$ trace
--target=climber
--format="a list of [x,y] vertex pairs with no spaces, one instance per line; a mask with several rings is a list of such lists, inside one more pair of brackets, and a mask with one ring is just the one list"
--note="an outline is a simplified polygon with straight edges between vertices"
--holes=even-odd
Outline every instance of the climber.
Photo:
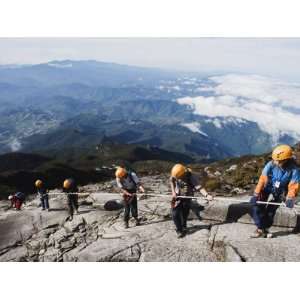
[[272,226],[274,217],[278,206],[274,205],[258,204],[257,201],[267,202],[270,196],[274,198],[269,201],[278,203],[285,202],[286,207],[293,208],[300,185],[300,173],[293,156],[292,148],[287,145],[280,145],[275,148],[272,153],[272,160],[266,164],[259,179],[258,183],[255,189],[254,194],[250,200],[252,207],[252,217],[257,228],[251,236],[253,238],[265,237],[270,238],[273,236],[268,230]]
[[25,203],[26,198],[25,194],[21,192],[18,192],[13,195],[11,195],[7,198],[11,201],[11,207],[9,208],[15,208],[17,210],[21,210],[22,205]]
[[70,178],[68,179],[66,179],[63,183],[63,193],[64,191],[67,195],[67,199],[68,211],[69,215],[67,218],[68,221],[72,221],[73,219],[74,211],[76,215],[77,213],[78,215],[78,194],[72,194],[74,193],[78,193],[78,188],[74,179]]
[[[172,211],[172,217],[175,225],[178,238],[182,238],[186,234],[187,228],[187,221],[190,209],[192,196],[194,196],[194,192],[199,190],[202,195],[209,201],[213,200],[213,197],[207,193],[207,191],[200,185],[199,180],[196,175],[192,173],[191,169],[188,168],[181,164],[177,164],[172,167],[170,181],[171,185],[172,197],[171,205]],[[191,198],[182,198],[179,196],[191,196]]]
[[125,228],[129,228],[130,211],[132,215],[136,222],[136,226],[140,226],[140,220],[138,217],[137,196],[136,194],[138,188],[140,192],[145,193],[145,191],[139,179],[135,172],[129,171],[122,167],[118,167],[115,173],[117,185],[121,190],[123,194],[124,210],[124,224]]
[[45,187],[43,182],[42,181],[38,179],[37,181],[36,179],[35,185],[37,189],[38,195],[39,195],[42,207],[42,211],[43,210],[47,209],[47,211],[50,211],[49,205],[48,192]]

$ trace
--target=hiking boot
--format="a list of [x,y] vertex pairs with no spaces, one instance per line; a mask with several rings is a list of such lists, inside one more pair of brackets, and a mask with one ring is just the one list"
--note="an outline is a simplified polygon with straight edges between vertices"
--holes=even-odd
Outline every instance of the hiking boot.
[[256,229],[254,233],[249,237],[254,238],[258,238],[265,237],[265,235],[264,231],[260,229]]
[[136,221],[135,222],[136,226],[140,226],[142,224],[140,222],[142,221],[138,218],[134,220]]
[[47,211],[50,212],[50,208],[48,208]]
[[185,235],[185,233],[183,232],[178,231],[177,234],[177,238],[183,238]]
[[76,210],[75,210],[74,214],[77,215],[78,215],[79,211],[78,213],[78,209]]
[[129,226],[128,222],[124,222],[124,228],[127,229],[129,228]]
[[267,230],[265,230],[265,237],[268,238],[273,238],[273,233],[272,233]]

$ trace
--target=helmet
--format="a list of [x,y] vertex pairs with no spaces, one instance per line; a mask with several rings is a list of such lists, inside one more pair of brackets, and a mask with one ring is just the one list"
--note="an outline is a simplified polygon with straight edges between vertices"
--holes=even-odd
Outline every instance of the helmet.
[[176,178],[180,178],[186,173],[187,169],[184,165],[180,164],[175,164],[177,165],[174,165],[171,171],[171,176]]
[[127,172],[125,168],[119,167],[118,167],[115,173],[115,176],[118,178],[122,178],[126,176]]
[[9,195],[8,200],[12,200],[13,199],[13,195]]
[[66,189],[70,189],[74,184],[74,180],[72,179],[66,179],[63,183],[63,187]]
[[292,158],[293,154],[292,148],[288,145],[280,145],[275,148],[272,153],[272,159],[278,161],[280,161]]
[[35,186],[38,188],[40,188],[43,184],[44,183],[40,180],[36,180],[35,182]]

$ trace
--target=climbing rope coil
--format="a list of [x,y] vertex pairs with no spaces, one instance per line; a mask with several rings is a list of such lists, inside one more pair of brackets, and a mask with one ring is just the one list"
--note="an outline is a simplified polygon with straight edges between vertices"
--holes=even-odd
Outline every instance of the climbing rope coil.
[[[205,202],[205,204],[207,204],[215,202],[230,202],[244,204],[251,204],[249,203],[251,202],[240,199],[235,199],[224,197],[214,197],[213,200],[209,201],[203,196],[178,196],[178,198],[185,199],[192,199],[197,200],[201,202]],[[50,196],[71,195],[87,196],[86,197],[93,195],[97,195],[118,196],[122,196],[122,193],[116,193],[94,192],[89,193],[85,192],[67,193],[59,192],[53,192],[49,193],[46,193]],[[172,195],[170,194],[166,194],[146,193],[136,193],[137,197],[172,197]],[[264,201],[258,201],[255,203],[260,204],[271,205],[283,207],[287,207],[286,206],[284,202],[278,203],[280,202]],[[300,211],[300,205],[294,205],[294,206],[291,210],[295,211],[297,213],[299,209],[299,213]]]

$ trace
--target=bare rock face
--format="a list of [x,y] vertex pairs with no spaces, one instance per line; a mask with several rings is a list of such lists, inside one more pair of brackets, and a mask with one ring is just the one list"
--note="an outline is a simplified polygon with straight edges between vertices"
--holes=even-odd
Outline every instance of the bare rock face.
[[[277,211],[274,225],[271,229],[274,233],[274,238],[270,239],[265,238],[251,239],[250,236],[255,229],[251,217],[251,206],[247,203],[248,197],[224,198],[209,203],[193,200],[188,227],[187,235],[182,239],[178,239],[170,215],[170,196],[140,198],[138,202],[141,226],[136,226],[132,219],[127,230],[123,226],[123,206],[121,196],[104,193],[93,193],[88,197],[80,197],[80,205],[79,214],[74,216],[73,221],[67,221],[66,200],[64,196],[50,198],[51,212],[43,211],[38,207],[38,201],[34,200],[28,204],[19,212],[5,209],[5,205],[0,206],[0,261],[136,261],[239,261],[299,261],[300,236],[297,232],[299,225],[299,218],[296,211],[281,207]],[[168,188],[165,182],[159,181],[159,177],[153,177],[152,192],[161,193],[168,193]],[[97,186],[88,186],[85,190],[101,192],[101,185]],[[151,185],[151,178],[147,176],[147,184]],[[244,201],[241,205],[236,200]]]

